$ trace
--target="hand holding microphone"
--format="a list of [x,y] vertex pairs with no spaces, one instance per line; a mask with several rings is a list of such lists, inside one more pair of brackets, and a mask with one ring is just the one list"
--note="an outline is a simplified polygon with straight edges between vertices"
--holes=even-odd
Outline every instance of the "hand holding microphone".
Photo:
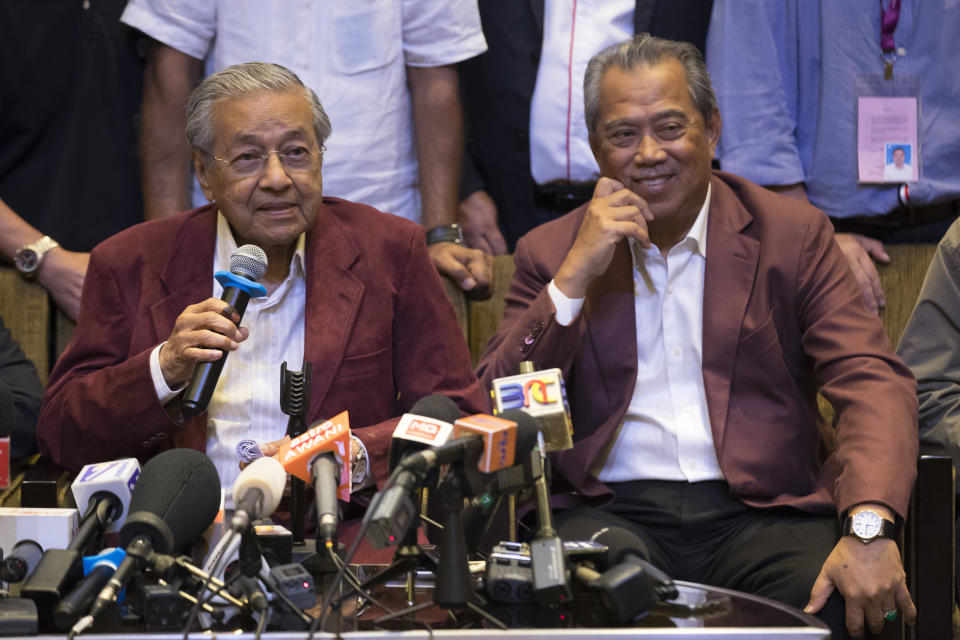
[[197,304],[188,306],[176,320],[172,333],[159,352],[160,367],[168,387],[175,388],[191,380],[182,397],[183,411],[186,416],[198,415],[206,410],[228,353],[238,348],[239,343],[248,337],[248,329],[238,327],[250,298],[266,295],[265,287],[256,283],[267,271],[266,254],[256,245],[242,245],[231,257],[231,272],[219,271],[214,275],[224,288],[221,299],[210,298]]

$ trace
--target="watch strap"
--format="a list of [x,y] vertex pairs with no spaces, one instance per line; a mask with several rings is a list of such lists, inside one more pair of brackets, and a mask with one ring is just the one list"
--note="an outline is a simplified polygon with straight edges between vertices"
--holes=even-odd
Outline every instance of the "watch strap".
[[451,242],[457,244],[464,244],[461,226],[455,223],[453,224],[434,227],[426,231],[426,243],[428,246],[442,242]]

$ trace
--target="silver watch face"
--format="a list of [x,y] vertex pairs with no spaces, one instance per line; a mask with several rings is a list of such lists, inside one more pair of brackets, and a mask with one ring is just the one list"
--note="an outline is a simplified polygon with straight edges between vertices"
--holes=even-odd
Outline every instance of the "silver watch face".
[[870,511],[861,511],[852,517],[852,532],[860,538],[869,539],[874,538],[880,534],[882,530],[882,517],[875,513]]
[[30,273],[37,269],[39,262],[39,256],[35,250],[27,248],[18,252],[15,258],[15,264],[17,269],[23,273]]

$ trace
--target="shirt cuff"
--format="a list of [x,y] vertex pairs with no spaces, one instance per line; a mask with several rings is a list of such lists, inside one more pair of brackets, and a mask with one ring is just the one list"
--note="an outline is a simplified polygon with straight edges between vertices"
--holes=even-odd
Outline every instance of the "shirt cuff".
[[578,316],[583,306],[584,298],[570,298],[563,294],[555,284],[553,279],[548,285],[548,293],[554,305],[556,321],[563,326],[569,326]]
[[181,385],[176,389],[171,389],[166,383],[159,362],[159,352],[165,342],[152,349],[150,356],[150,372],[156,393],[161,405],[165,405],[178,395],[185,388],[186,384]]

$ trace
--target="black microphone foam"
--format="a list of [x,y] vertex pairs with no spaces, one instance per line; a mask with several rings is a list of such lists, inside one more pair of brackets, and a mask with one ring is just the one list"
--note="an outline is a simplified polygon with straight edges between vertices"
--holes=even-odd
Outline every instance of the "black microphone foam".
[[512,409],[501,412],[498,416],[503,419],[512,421],[517,424],[515,448],[515,460],[517,464],[525,460],[530,453],[537,446],[540,432],[540,427],[536,419],[529,414],[519,409]]
[[172,449],[159,454],[146,463],[131,496],[128,519],[120,530],[119,539],[121,546],[126,547],[137,537],[143,535],[148,537],[155,552],[167,554],[185,547],[199,537],[216,517],[220,503],[220,480],[213,462],[204,454],[191,449]]
[[462,416],[461,411],[453,400],[446,396],[438,394],[433,394],[422,398],[415,403],[411,408],[408,413],[428,417],[447,422],[452,424]]
[[605,522],[589,515],[578,515],[564,519],[558,526],[559,532],[564,540],[591,540],[608,547],[604,567],[612,567],[624,561],[630,556],[641,558],[648,557],[646,543],[639,535],[628,529],[610,522]]

